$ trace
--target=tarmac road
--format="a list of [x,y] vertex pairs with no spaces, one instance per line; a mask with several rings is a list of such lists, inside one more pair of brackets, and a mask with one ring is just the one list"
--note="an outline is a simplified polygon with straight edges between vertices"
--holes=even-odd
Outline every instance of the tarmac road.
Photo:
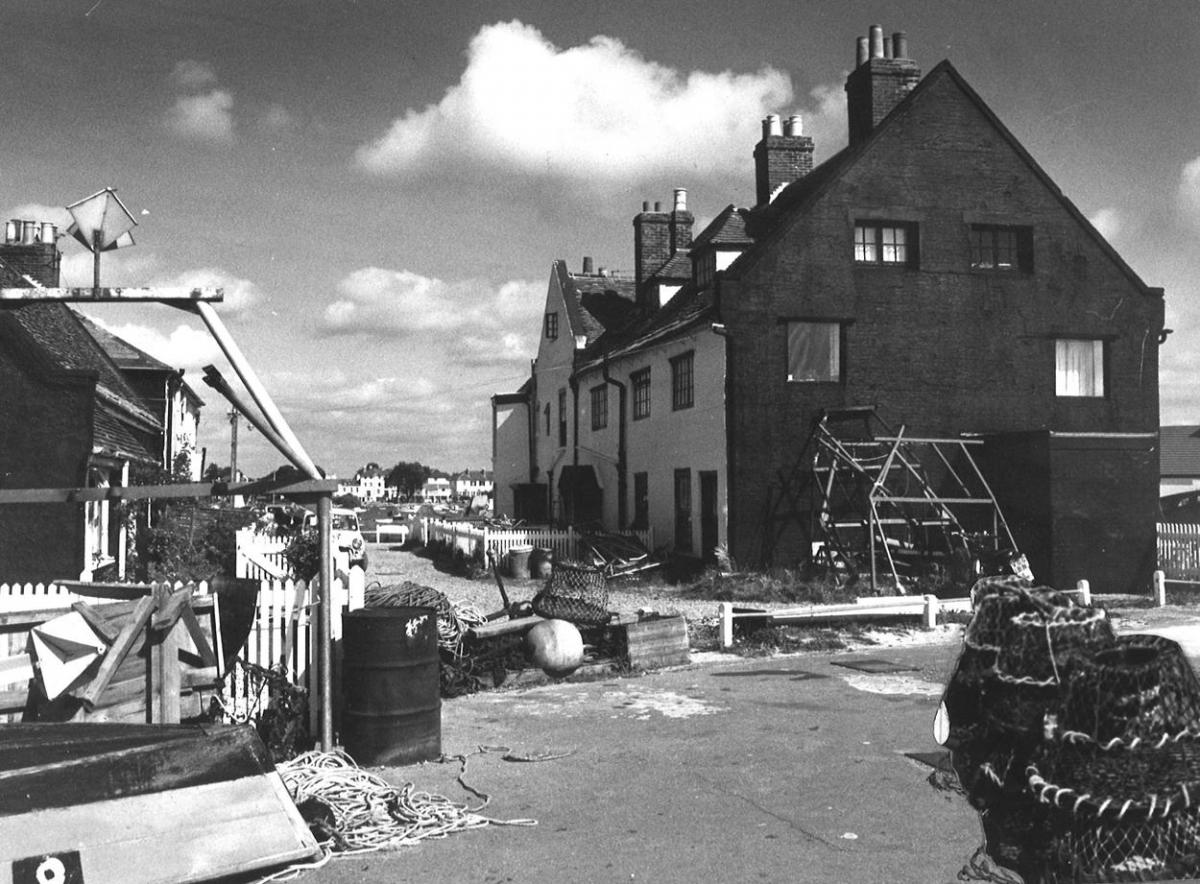
[[[960,644],[956,638],[937,645],[754,659],[709,655],[697,666],[634,677],[483,693],[444,702],[442,714],[443,753],[468,756],[465,782],[493,798],[484,813],[498,819],[535,818],[536,828],[489,826],[404,849],[342,858],[303,876],[305,882],[398,881],[545,884],[568,882],[951,882],[981,841],[977,818],[962,796],[930,786],[931,768],[905,753],[939,753],[932,737],[932,719]],[[406,783],[475,807],[479,801],[455,782],[461,766],[454,761],[377,770],[394,784]],[[869,673],[837,664],[865,658],[877,661]]]

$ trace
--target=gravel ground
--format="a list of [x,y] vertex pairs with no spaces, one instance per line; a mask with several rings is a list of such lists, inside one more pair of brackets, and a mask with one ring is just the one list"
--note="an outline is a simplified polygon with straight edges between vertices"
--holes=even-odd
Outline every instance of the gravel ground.
[[[376,582],[385,587],[399,585],[406,581],[435,589],[445,594],[450,601],[460,606],[471,606],[485,614],[499,610],[502,606],[500,593],[495,581],[490,575],[474,579],[468,579],[439,569],[432,560],[419,552],[385,544],[370,545],[367,584]],[[718,602],[681,598],[679,588],[656,582],[623,582],[618,580],[609,584],[610,609],[616,611],[654,610],[663,614],[683,614],[688,621],[716,620]],[[510,601],[516,602],[529,600],[541,589],[544,581],[531,579],[520,580],[501,574]],[[784,607],[784,604],[764,607]]]

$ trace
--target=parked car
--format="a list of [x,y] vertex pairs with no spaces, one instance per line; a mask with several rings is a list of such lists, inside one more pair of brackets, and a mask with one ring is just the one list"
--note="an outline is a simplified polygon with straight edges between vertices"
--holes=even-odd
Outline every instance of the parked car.
[[[354,510],[340,507],[333,507],[331,513],[331,530],[333,547],[347,555],[349,566],[357,565],[365,570],[368,562],[365,541],[361,532],[358,517]],[[318,530],[318,515],[310,511],[305,518],[304,526],[306,530]]]

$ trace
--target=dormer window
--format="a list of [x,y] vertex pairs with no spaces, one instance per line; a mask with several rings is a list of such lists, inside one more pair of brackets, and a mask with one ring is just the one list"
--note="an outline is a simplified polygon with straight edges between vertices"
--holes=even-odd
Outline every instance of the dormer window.
[[855,222],[854,261],[858,264],[916,267],[918,258],[917,237],[917,224],[908,222],[861,220]]
[[544,333],[546,339],[553,340],[557,339],[558,335],[558,316],[557,312],[547,312],[544,318]]

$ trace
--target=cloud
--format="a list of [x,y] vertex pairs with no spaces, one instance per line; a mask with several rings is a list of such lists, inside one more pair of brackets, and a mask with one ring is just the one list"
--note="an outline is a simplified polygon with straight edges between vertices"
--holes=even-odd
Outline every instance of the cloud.
[[230,142],[233,138],[232,95],[225,90],[214,90],[206,94],[179,97],[167,117],[168,129],[182,137],[218,143]]
[[228,316],[242,316],[263,299],[263,293],[253,282],[233,275],[217,267],[191,269],[171,276],[161,275],[152,279],[149,285],[156,286],[191,288],[222,288],[224,297],[223,301],[214,305],[221,314]]
[[178,89],[186,91],[198,91],[213,85],[217,82],[217,76],[212,66],[205,62],[188,59],[179,61],[174,67],[170,76],[171,83]]
[[1183,165],[1177,193],[1178,205],[1186,220],[1200,229],[1200,156]]
[[1120,212],[1113,208],[1106,207],[1099,210],[1092,215],[1088,219],[1106,240],[1112,241],[1119,235],[1124,226],[1124,221]]
[[192,372],[198,371],[206,365],[224,361],[218,346],[207,330],[184,324],[177,325],[173,330],[165,331],[141,324],[130,323],[118,324],[107,321],[97,312],[88,312],[89,318],[107,330],[168,365]]
[[613,38],[598,35],[583,45],[560,50],[536,29],[514,21],[482,27],[470,43],[466,70],[439,102],[422,110],[408,109],[382,136],[357,150],[357,163],[371,172],[411,177],[450,168],[458,178],[473,169],[476,174],[499,168],[536,176],[605,182],[684,169],[700,174],[742,172],[747,148],[758,140],[760,120],[767,112],[784,112],[794,96],[788,75],[767,67],[751,74],[683,72],[649,61]]
[[[474,280],[449,283],[405,270],[397,271],[374,267],[355,270],[338,285],[341,297],[326,307],[319,330],[326,335],[362,335],[379,338],[398,337],[415,334],[433,334],[469,332],[488,340],[503,341],[505,336],[536,327],[537,316],[544,301],[544,286],[522,281],[508,282],[496,288],[485,282]],[[506,343],[495,349],[502,354]]]
[[52,206],[36,203],[24,203],[7,210],[4,219],[15,219],[54,223],[58,228],[58,233],[62,235],[73,220],[65,206]]
[[[157,257],[151,252],[140,252],[136,249],[128,250],[121,249],[102,253],[101,262],[101,284],[105,286],[143,286],[147,277],[158,265]],[[60,280],[62,285],[68,287],[92,286],[94,278],[94,259],[92,253],[79,246],[63,253],[60,265]]]

